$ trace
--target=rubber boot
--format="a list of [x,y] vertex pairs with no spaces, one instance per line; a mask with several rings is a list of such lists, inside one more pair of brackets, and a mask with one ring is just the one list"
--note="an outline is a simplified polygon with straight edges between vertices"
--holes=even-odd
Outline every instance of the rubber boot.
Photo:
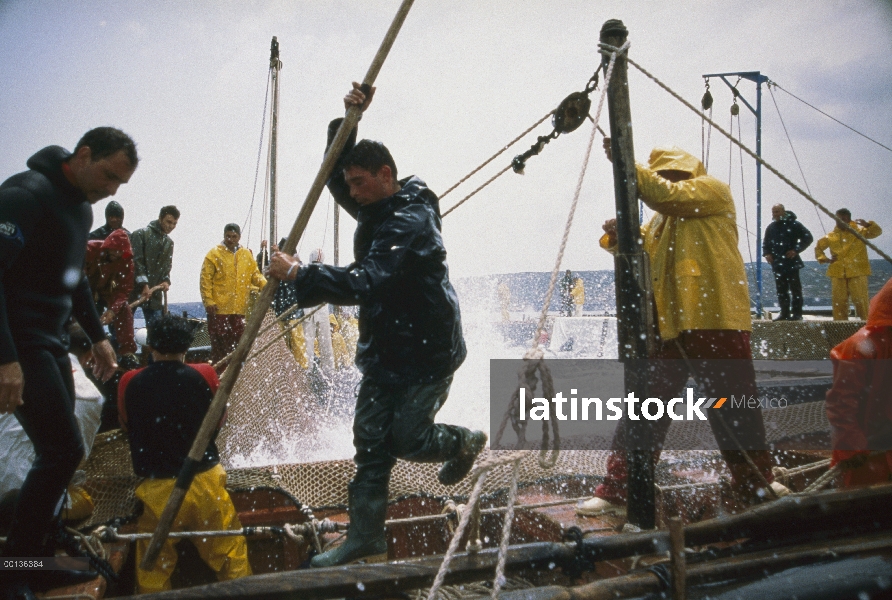
[[387,489],[376,487],[355,488],[351,483],[348,498],[350,522],[346,542],[311,559],[311,566],[317,568],[336,566],[356,562],[385,562],[387,558],[387,544],[385,536],[385,523],[387,504]]
[[471,431],[462,429],[462,443],[456,455],[445,463],[438,472],[438,481],[444,485],[453,485],[461,481],[471,470],[476,458],[484,447],[488,439],[487,435],[481,431]]

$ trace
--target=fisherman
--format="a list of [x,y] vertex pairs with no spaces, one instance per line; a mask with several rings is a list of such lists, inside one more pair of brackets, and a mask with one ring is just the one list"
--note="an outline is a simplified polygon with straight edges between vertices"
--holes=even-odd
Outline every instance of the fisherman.
[[134,288],[134,266],[130,241],[124,229],[115,229],[105,240],[92,240],[87,243],[87,251],[85,259],[85,271],[94,297],[101,300],[105,310],[100,318],[102,323],[113,327],[122,364],[127,368],[135,368],[139,361],[134,357],[137,350],[134,336],[132,311],[128,303],[128,299]]
[[[154,531],[219,385],[216,371],[208,364],[184,365],[185,354],[193,340],[193,327],[185,318],[165,314],[148,326],[148,342],[154,362],[146,368],[126,373],[119,384],[118,402],[122,428],[127,429],[134,474],[144,479],[134,492],[144,507],[137,524],[138,532],[145,533]],[[226,487],[227,474],[220,464],[214,432],[172,527],[172,531],[242,530],[241,524]],[[190,538],[201,557],[216,573],[219,580],[230,580],[251,574],[245,538],[240,536]],[[137,567],[138,593],[159,592],[171,589],[170,579],[179,556],[172,540],[168,538],[162,547],[155,568],[150,572]],[[149,544],[149,540],[138,540],[136,564],[140,564]]]
[[795,213],[786,210],[783,204],[777,204],[772,207],[772,221],[766,229],[763,244],[763,256],[773,269],[780,312],[778,320],[789,320],[798,321],[802,320],[803,297],[799,270],[805,267],[800,255],[812,242],[813,237],[809,230],[797,220]]
[[833,451],[832,465],[841,464],[844,468],[844,483],[845,487],[886,483],[892,480],[892,280],[889,280],[870,302],[867,323],[855,334],[831,350],[834,369],[833,387],[827,392],[826,403],[827,416],[832,428]]
[[121,204],[112,199],[106,206],[104,211],[106,220],[104,225],[90,232],[88,240],[105,240],[111,232],[121,228],[129,237],[131,232],[123,228],[124,210]]
[[[318,354],[318,362],[325,374],[331,375],[335,369],[334,362],[332,340],[330,330],[329,311],[327,302],[318,307],[303,323],[303,327],[308,363],[311,369],[317,362],[316,358]],[[321,247],[310,252],[309,259],[311,264],[323,264],[324,257]]]
[[[271,258],[271,274],[295,289],[301,306],[313,306],[323,302],[360,306],[358,347],[355,363],[364,376],[359,384],[353,429],[357,473],[348,487],[350,526],[345,543],[312,559],[313,567],[334,566],[362,559],[379,560],[386,558],[387,544],[384,527],[390,474],[397,458],[418,462],[443,462],[438,479],[444,486],[458,483],[469,471],[488,438],[483,432],[432,422],[447,398],[454,373],[467,355],[461,329],[458,299],[448,277],[438,199],[417,176],[398,180],[396,164],[385,145],[365,139],[357,143],[354,129],[327,184],[334,198],[358,222],[354,238],[354,262],[342,268],[318,263],[300,267],[295,259],[279,251]],[[347,109],[357,105],[364,111],[373,97],[374,87],[367,97],[355,82],[344,100]],[[329,125],[329,145],[341,121],[337,119]]]
[[[849,313],[849,298],[854,306],[859,319],[866,320],[868,316],[868,277],[871,273],[866,246],[863,241],[838,224],[833,230],[818,241],[815,247],[815,257],[820,264],[829,264],[827,275],[831,280],[831,289],[833,321],[847,321]],[[873,221],[867,221],[862,219],[852,220],[850,211],[844,207],[836,211],[836,217],[866,239],[874,239],[882,234],[882,228]],[[824,252],[830,249],[830,259]]]
[[[0,413],[14,413],[34,446],[36,458],[23,484],[2,557],[37,557],[54,556],[53,523],[59,501],[84,453],[84,443],[74,416],[74,391],[65,324],[73,314],[92,342],[93,372],[100,380],[110,379],[116,367],[115,355],[100,322],[83,269],[88,234],[92,223],[92,204],[116,193],[120,185],[128,182],[139,164],[134,141],[123,132],[107,126],[87,131],[71,153],[55,145],[40,150],[27,161],[29,170],[11,177],[0,185]],[[31,589],[48,589],[83,581],[95,572],[59,571],[3,572],[0,587],[26,597]]]
[[222,242],[209,251],[204,260],[200,278],[200,290],[202,299],[208,318],[208,328],[211,344],[211,362],[216,363],[234,350],[244,332],[246,311],[251,290],[262,289],[266,284],[266,280],[260,272],[250,250],[240,246],[240,227],[233,222],[224,226],[224,237]]
[[585,299],[585,291],[583,279],[581,277],[577,277],[571,290],[570,293],[574,306],[574,310],[573,317],[581,317]]
[[574,286],[574,279],[571,270],[567,269],[565,272],[560,282],[560,288],[559,292],[561,305],[560,311],[560,315],[566,317],[572,317],[574,313],[574,300],[572,295],[572,291]]
[[174,243],[169,234],[177,227],[181,212],[172,204],[161,208],[158,219],[149,223],[147,227],[135,231],[131,237],[135,269],[135,288],[131,301],[139,300],[145,321],[147,325],[162,315],[163,307],[163,293],[169,291]]
[[[655,214],[642,230],[643,246],[649,255],[659,337],[655,360],[653,366],[649,395],[659,398],[677,397],[692,374],[706,396],[722,397],[732,393],[758,397],[750,347],[751,322],[748,291],[742,257],[739,252],[734,202],[727,185],[707,175],[701,162],[685,151],[675,147],[653,149],[648,166],[637,165],[637,185],[639,197]],[[732,486],[739,494],[758,500],[789,492],[772,481],[771,458],[767,451],[761,411],[729,406],[710,412],[709,422],[732,476]],[[591,516],[608,513],[625,514],[627,471],[626,451],[627,421],[621,422],[614,438],[603,483],[597,487],[593,498],[577,507],[577,514]],[[654,461],[658,460],[671,421],[668,416],[653,423]],[[616,219],[606,221],[600,245],[614,252],[617,242]],[[687,360],[695,360],[699,372],[688,372]],[[609,137],[604,139],[604,149],[611,160]],[[747,454],[758,468],[758,474],[749,467]]]

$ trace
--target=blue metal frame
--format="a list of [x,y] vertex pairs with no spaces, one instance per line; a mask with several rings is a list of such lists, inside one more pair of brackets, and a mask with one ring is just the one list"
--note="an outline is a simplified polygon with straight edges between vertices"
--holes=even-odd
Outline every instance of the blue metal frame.
[[[769,78],[758,71],[751,71],[747,72],[738,72],[705,74],[701,76],[707,80],[714,77],[721,79],[732,90],[736,89],[736,85],[732,85],[726,77],[738,77],[756,83],[756,105],[755,109],[739,92],[737,96],[740,100],[756,117],[756,155],[761,159],[761,130],[762,84],[768,82]],[[757,198],[756,221],[757,249],[756,275],[757,291],[756,306],[757,318],[761,318],[763,309],[762,300],[763,285],[762,280],[762,232],[761,217],[762,213],[761,202],[761,161],[756,160],[756,184]]]

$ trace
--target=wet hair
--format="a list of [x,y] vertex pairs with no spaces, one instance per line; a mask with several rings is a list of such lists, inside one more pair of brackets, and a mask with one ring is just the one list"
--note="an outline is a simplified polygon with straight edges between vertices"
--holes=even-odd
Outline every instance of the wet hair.
[[159,220],[163,219],[165,216],[169,215],[173,216],[177,221],[180,217],[180,211],[173,205],[168,205],[161,208],[159,215]]
[[234,223],[230,223],[224,226],[224,235],[228,232],[232,231],[236,233],[240,236],[241,234],[240,226]]
[[381,143],[376,141],[364,139],[357,143],[350,151],[342,162],[342,168],[358,167],[366,170],[373,174],[377,174],[383,166],[387,166],[391,169],[393,180],[397,181],[397,168],[393,158],[388,149]]
[[113,155],[122,150],[133,168],[138,165],[139,160],[136,149],[136,145],[130,136],[118,129],[111,127],[97,127],[84,134],[77,144],[74,150],[75,155],[83,147],[89,147],[91,151],[91,161],[95,162]]
[[851,219],[851,212],[849,209],[845,208],[841,208],[836,211],[836,215],[840,217],[844,216],[844,215]]
[[186,352],[192,344],[194,333],[194,326],[188,320],[168,313],[148,326],[148,334],[147,343],[153,350],[162,354],[178,354]]
[[112,200],[106,205],[105,210],[105,218],[113,217],[117,217],[124,218],[124,210],[121,204],[114,200]]

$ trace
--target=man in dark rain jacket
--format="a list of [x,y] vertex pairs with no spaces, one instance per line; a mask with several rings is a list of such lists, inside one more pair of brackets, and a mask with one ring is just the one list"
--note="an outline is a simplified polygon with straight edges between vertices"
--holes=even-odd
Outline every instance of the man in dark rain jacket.
[[[300,306],[309,307],[325,302],[360,306],[356,363],[363,376],[358,393],[353,430],[357,472],[348,489],[350,524],[346,543],[312,559],[315,567],[333,566],[361,559],[372,560],[386,558],[384,527],[390,472],[397,458],[419,462],[444,462],[438,477],[445,486],[457,483],[468,473],[487,440],[485,433],[433,422],[436,413],[446,401],[453,375],[466,356],[457,297],[449,281],[438,199],[417,176],[397,181],[396,166],[388,150],[381,143],[364,140],[357,143],[354,129],[328,184],[333,197],[358,222],[354,238],[354,263],[342,268],[317,263],[301,267],[294,258],[278,251],[271,260],[270,273],[295,290]],[[360,106],[364,111],[371,100],[355,84],[344,100],[347,107]],[[329,144],[340,123],[338,119],[329,126]]]
[[[27,160],[28,171],[14,175],[0,185],[0,413],[14,413],[34,445],[36,458],[22,486],[2,557],[32,557],[53,556],[52,521],[60,499],[84,453],[83,441],[74,413],[74,386],[68,354],[68,338],[64,328],[70,316],[75,316],[93,344],[94,374],[103,381],[110,378],[116,367],[114,352],[104,333],[83,270],[88,233],[92,223],[92,204],[115,193],[120,185],[128,182],[139,163],[134,143],[124,132],[104,126],[85,133],[72,154],[57,145],[44,148]],[[55,587],[83,579],[84,572],[36,571],[39,577],[29,577],[26,571],[0,573],[0,589],[8,596],[29,596],[28,587]]]
[[809,230],[797,220],[794,212],[786,211],[782,203],[772,207],[773,222],[767,226],[763,243],[763,255],[773,269],[780,312],[779,320],[802,320],[803,297],[799,271],[804,265],[799,254],[813,242],[813,237]]

